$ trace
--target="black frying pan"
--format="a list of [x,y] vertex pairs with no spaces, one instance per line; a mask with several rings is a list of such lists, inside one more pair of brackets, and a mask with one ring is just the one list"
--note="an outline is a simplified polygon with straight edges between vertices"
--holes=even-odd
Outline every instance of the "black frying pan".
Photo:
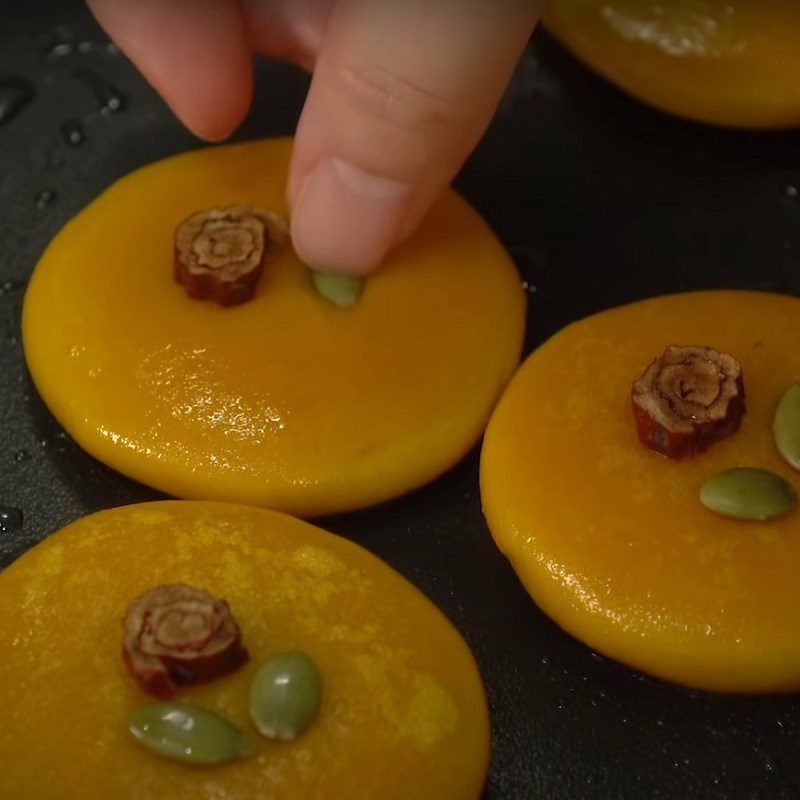
[[[746,287],[800,293],[800,198],[788,187],[800,184],[800,133],[760,134],[727,132],[676,121],[635,103],[587,72],[541,33],[523,64],[490,132],[457,181],[461,191],[484,213],[513,254],[531,291],[528,350],[573,319],[622,302],[671,291],[704,287]],[[405,574],[443,609],[471,643],[483,671],[493,715],[494,760],[485,797],[491,800],[614,798],[800,799],[800,700],[796,697],[737,698],[702,694],[662,684],[603,659],[563,633],[535,607],[492,542],[480,511],[476,450],[455,469],[422,491],[372,510],[320,522],[366,546]],[[81,451],[62,431],[42,405],[28,379],[18,336],[23,287],[42,249],[63,224],[116,178],[147,162],[197,145],[125,60],[93,44],[106,41],[79,0],[19,3],[9,0],[0,6],[0,113],[11,92],[23,108],[0,128],[0,503],[0,548],[0,567],[60,526],[97,509],[156,498],[158,494],[110,471]],[[238,135],[241,139],[290,133],[296,122],[308,81],[290,67],[261,62],[254,110]],[[29,83],[35,96],[26,99],[24,88],[2,85],[13,77]]]

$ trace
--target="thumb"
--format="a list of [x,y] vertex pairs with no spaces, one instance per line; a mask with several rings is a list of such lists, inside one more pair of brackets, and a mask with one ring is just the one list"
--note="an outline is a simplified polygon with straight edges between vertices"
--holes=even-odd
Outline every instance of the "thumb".
[[400,2],[365,0],[341,0],[332,16],[296,136],[287,194],[292,212],[292,238],[300,257],[316,268],[358,274],[373,270],[395,243],[412,231],[442,189],[449,183],[485,130],[535,23],[539,5],[538,0],[404,0]]

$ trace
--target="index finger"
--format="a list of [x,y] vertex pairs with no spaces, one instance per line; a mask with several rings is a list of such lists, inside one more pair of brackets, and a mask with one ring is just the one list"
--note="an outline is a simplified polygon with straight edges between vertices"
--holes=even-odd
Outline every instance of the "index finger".
[[246,115],[252,98],[253,84],[250,50],[241,13],[236,0],[88,0],[88,5],[109,35],[130,58],[187,127],[204,139],[219,140],[230,134]]

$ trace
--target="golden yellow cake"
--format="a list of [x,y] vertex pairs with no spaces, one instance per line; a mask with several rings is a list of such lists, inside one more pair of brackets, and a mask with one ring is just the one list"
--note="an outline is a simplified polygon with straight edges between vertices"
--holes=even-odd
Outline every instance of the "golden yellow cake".
[[309,516],[366,506],[403,493],[433,479],[457,461],[478,439],[499,393],[518,362],[524,327],[525,299],[515,267],[481,218],[460,197],[448,192],[417,233],[368,279],[356,305],[339,308],[315,291],[310,272],[288,248],[265,268],[254,298],[233,308],[191,298],[173,278],[174,229],[195,211],[239,205],[255,206],[286,215],[283,193],[292,142],[283,139],[204,149],[174,157],[139,170],[115,184],[63,229],[48,248],[34,272],[24,303],[23,330],[26,358],[37,388],[59,422],[91,454],[128,476],[178,497],[245,502]]
[[[796,691],[800,686],[800,598],[796,572],[800,561],[800,517],[797,512],[768,522],[746,522],[713,513],[700,503],[700,487],[719,472],[736,467],[756,467],[772,471],[800,487],[800,474],[781,458],[772,439],[772,419],[783,390],[800,377],[800,299],[776,294],[732,291],[710,291],[661,297],[607,311],[568,326],[533,353],[518,371],[489,423],[482,454],[481,485],[484,510],[493,535],[537,604],[564,629],[597,650],[642,671],[689,686],[729,692]],[[631,387],[649,364],[671,344],[713,347],[738,359],[743,369],[747,409],[740,430],[701,454],[679,460],[668,459],[640,444],[631,405]]]
[[800,3],[785,0],[579,0],[549,0],[543,18],[548,29],[590,67],[636,97],[667,112],[708,123],[741,128],[776,128],[800,125],[800,84],[795,80],[800,59]]
[[[31,550],[0,574],[0,709],[0,797],[10,800],[229,800],[330,798],[404,800],[478,800],[489,759],[489,726],[482,684],[470,650],[449,622],[420,592],[381,561],[353,543],[276,512],[219,503],[168,501],[102,511],[68,526]],[[122,619],[132,599],[159,584],[186,583],[229,601],[251,661],[235,673],[181,692],[179,700],[198,704],[231,719],[256,744],[255,754],[231,764],[204,768],[167,760],[143,748],[126,730],[130,713],[154,700],[143,694],[122,664]],[[287,650],[303,650],[316,661],[325,687],[318,715],[301,738],[289,743],[260,737],[248,715],[248,686],[261,661]]]

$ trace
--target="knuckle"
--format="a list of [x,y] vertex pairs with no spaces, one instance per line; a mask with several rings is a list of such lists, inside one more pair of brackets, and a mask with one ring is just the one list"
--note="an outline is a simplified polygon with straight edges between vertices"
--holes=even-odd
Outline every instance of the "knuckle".
[[339,69],[339,81],[346,100],[355,114],[369,121],[410,134],[423,133],[433,135],[457,126],[465,119],[466,106],[453,99],[424,86],[420,82],[396,74],[379,65],[362,61],[342,63]]

